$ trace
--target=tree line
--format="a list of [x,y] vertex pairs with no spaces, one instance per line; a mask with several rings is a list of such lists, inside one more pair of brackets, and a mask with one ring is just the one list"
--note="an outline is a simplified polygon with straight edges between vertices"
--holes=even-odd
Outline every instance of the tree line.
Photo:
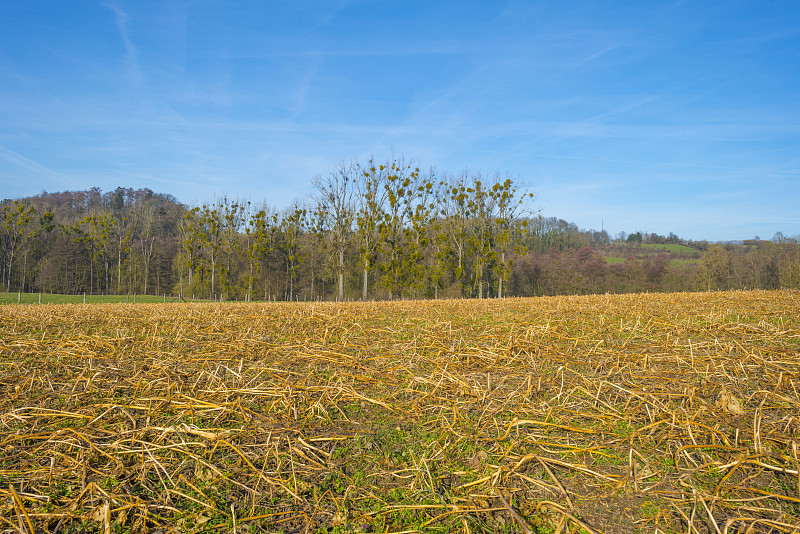
[[797,237],[780,243],[773,241],[759,241],[753,244],[727,243],[718,244],[698,243],[696,252],[677,259],[666,253],[642,253],[638,248],[628,248],[623,261],[609,264],[603,253],[608,247],[594,248],[586,246],[570,251],[563,251],[553,248],[546,252],[529,252],[517,258],[512,269],[510,285],[515,295],[524,296],[606,293],[695,291],[800,288],[800,248]]
[[157,194],[148,189],[120,188],[104,194],[97,187],[87,191],[47,193],[24,199],[4,200],[0,205],[0,257],[3,285],[6,291],[103,294],[116,293],[160,294],[171,293],[174,280],[172,264],[177,245],[178,230],[186,208],[170,195]]
[[[643,254],[636,246],[642,243],[685,243],[681,238],[638,232],[610,237],[606,231],[583,230],[561,219],[540,217],[531,207],[532,195],[506,176],[475,173],[439,174],[399,158],[378,162],[374,158],[364,163],[340,164],[332,173],[313,179],[313,193],[282,210],[226,196],[189,208],[170,196],[143,189],[120,188],[104,193],[96,188],[87,191],[54,193],[0,202],[0,260],[5,291],[106,294],[166,294],[217,300],[316,300],[491,297],[642,291],[800,287],[800,251],[796,239],[777,234],[772,241],[751,240],[741,244],[688,243],[697,252],[682,260],[663,254]],[[609,265],[604,254],[611,246],[624,252],[624,261]]]
[[281,300],[336,298],[438,298],[442,291],[451,296],[503,296],[509,278],[512,259],[526,233],[531,213],[526,202],[532,195],[519,189],[510,177],[463,173],[457,176],[437,176],[401,159],[379,163],[373,159],[364,164],[342,164],[327,176],[314,178],[314,192],[303,202],[297,202],[281,212],[246,201],[224,198],[188,210],[179,228],[181,249],[178,254],[177,273],[182,292],[223,298]]

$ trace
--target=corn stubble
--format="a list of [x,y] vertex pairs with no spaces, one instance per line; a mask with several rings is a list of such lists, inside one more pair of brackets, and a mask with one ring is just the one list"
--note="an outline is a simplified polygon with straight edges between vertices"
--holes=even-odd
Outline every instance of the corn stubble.
[[607,532],[690,533],[798,532],[800,519],[800,328],[800,295],[796,292],[733,292],[543,298],[511,300],[325,304],[220,304],[7,306],[0,310],[0,458],[0,528],[7,532]]

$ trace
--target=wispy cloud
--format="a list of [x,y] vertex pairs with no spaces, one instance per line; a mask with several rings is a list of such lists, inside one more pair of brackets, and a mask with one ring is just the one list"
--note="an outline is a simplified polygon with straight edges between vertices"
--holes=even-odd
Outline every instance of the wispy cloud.
[[618,45],[613,45],[607,46],[599,50],[592,52],[587,56],[580,58],[575,62],[573,64],[574,67],[580,67],[585,65],[601,57],[618,48]]
[[108,2],[104,4],[108,9],[113,11],[115,15],[115,23],[125,50],[124,57],[124,61],[127,74],[136,87],[140,87],[142,83],[143,78],[139,60],[139,53],[130,36],[130,16],[115,2]]
[[[0,146],[0,159],[4,160],[11,165],[14,170],[22,169],[26,171],[41,180],[43,179],[52,184],[58,184],[57,187],[75,187],[78,183],[70,177],[62,173],[53,170],[1,145]],[[19,178],[14,176],[15,172],[13,171],[4,177],[5,187],[16,190],[20,188],[11,184],[15,183],[19,183]]]
[[303,113],[306,108],[308,91],[315,87],[315,78],[323,59],[323,55],[317,55],[310,58],[305,67],[301,78],[292,98],[294,104],[292,112],[293,116],[297,118]]

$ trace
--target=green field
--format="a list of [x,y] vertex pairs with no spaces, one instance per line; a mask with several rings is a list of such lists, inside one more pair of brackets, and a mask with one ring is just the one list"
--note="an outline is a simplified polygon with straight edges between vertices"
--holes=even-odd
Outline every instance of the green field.
[[[24,293],[20,294],[16,292],[0,292],[0,304],[15,304],[19,303],[26,304],[71,304],[84,302],[84,295],[68,295],[45,293]],[[96,304],[101,303],[133,303],[135,298],[136,303],[165,303],[165,297],[161,296],[143,295],[85,295],[86,303]],[[176,297],[167,296],[166,302],[176,301]]]
[[666,251],[672,254],[692,254],[698,251],[690,247],[684,245],[676,244],[641,244],[640,247],[652,250],[662,251]]
[[623,263],[625,262],[625,258],[613,256],[606,256],[605,259],[608,264],[612,264]]
[[[675,266],[680,266],[692,264],[696,264],[698,260],[692,259],[674,259],[669,261],[669,264]],[[619,264],[625,262],[625,258],[613,256],[606,256],[605,259],[607,264]]]

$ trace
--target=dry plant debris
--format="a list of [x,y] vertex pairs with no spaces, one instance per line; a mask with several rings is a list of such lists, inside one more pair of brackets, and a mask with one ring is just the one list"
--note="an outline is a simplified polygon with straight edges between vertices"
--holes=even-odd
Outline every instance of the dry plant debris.
[[658,533],[800,533],[800,328],[800,293],[785,291],[566,297],[508,300],[322,304],[220,304],[7,306],[0,309],[0,531],[22,533],[45,532],[395,532]]

